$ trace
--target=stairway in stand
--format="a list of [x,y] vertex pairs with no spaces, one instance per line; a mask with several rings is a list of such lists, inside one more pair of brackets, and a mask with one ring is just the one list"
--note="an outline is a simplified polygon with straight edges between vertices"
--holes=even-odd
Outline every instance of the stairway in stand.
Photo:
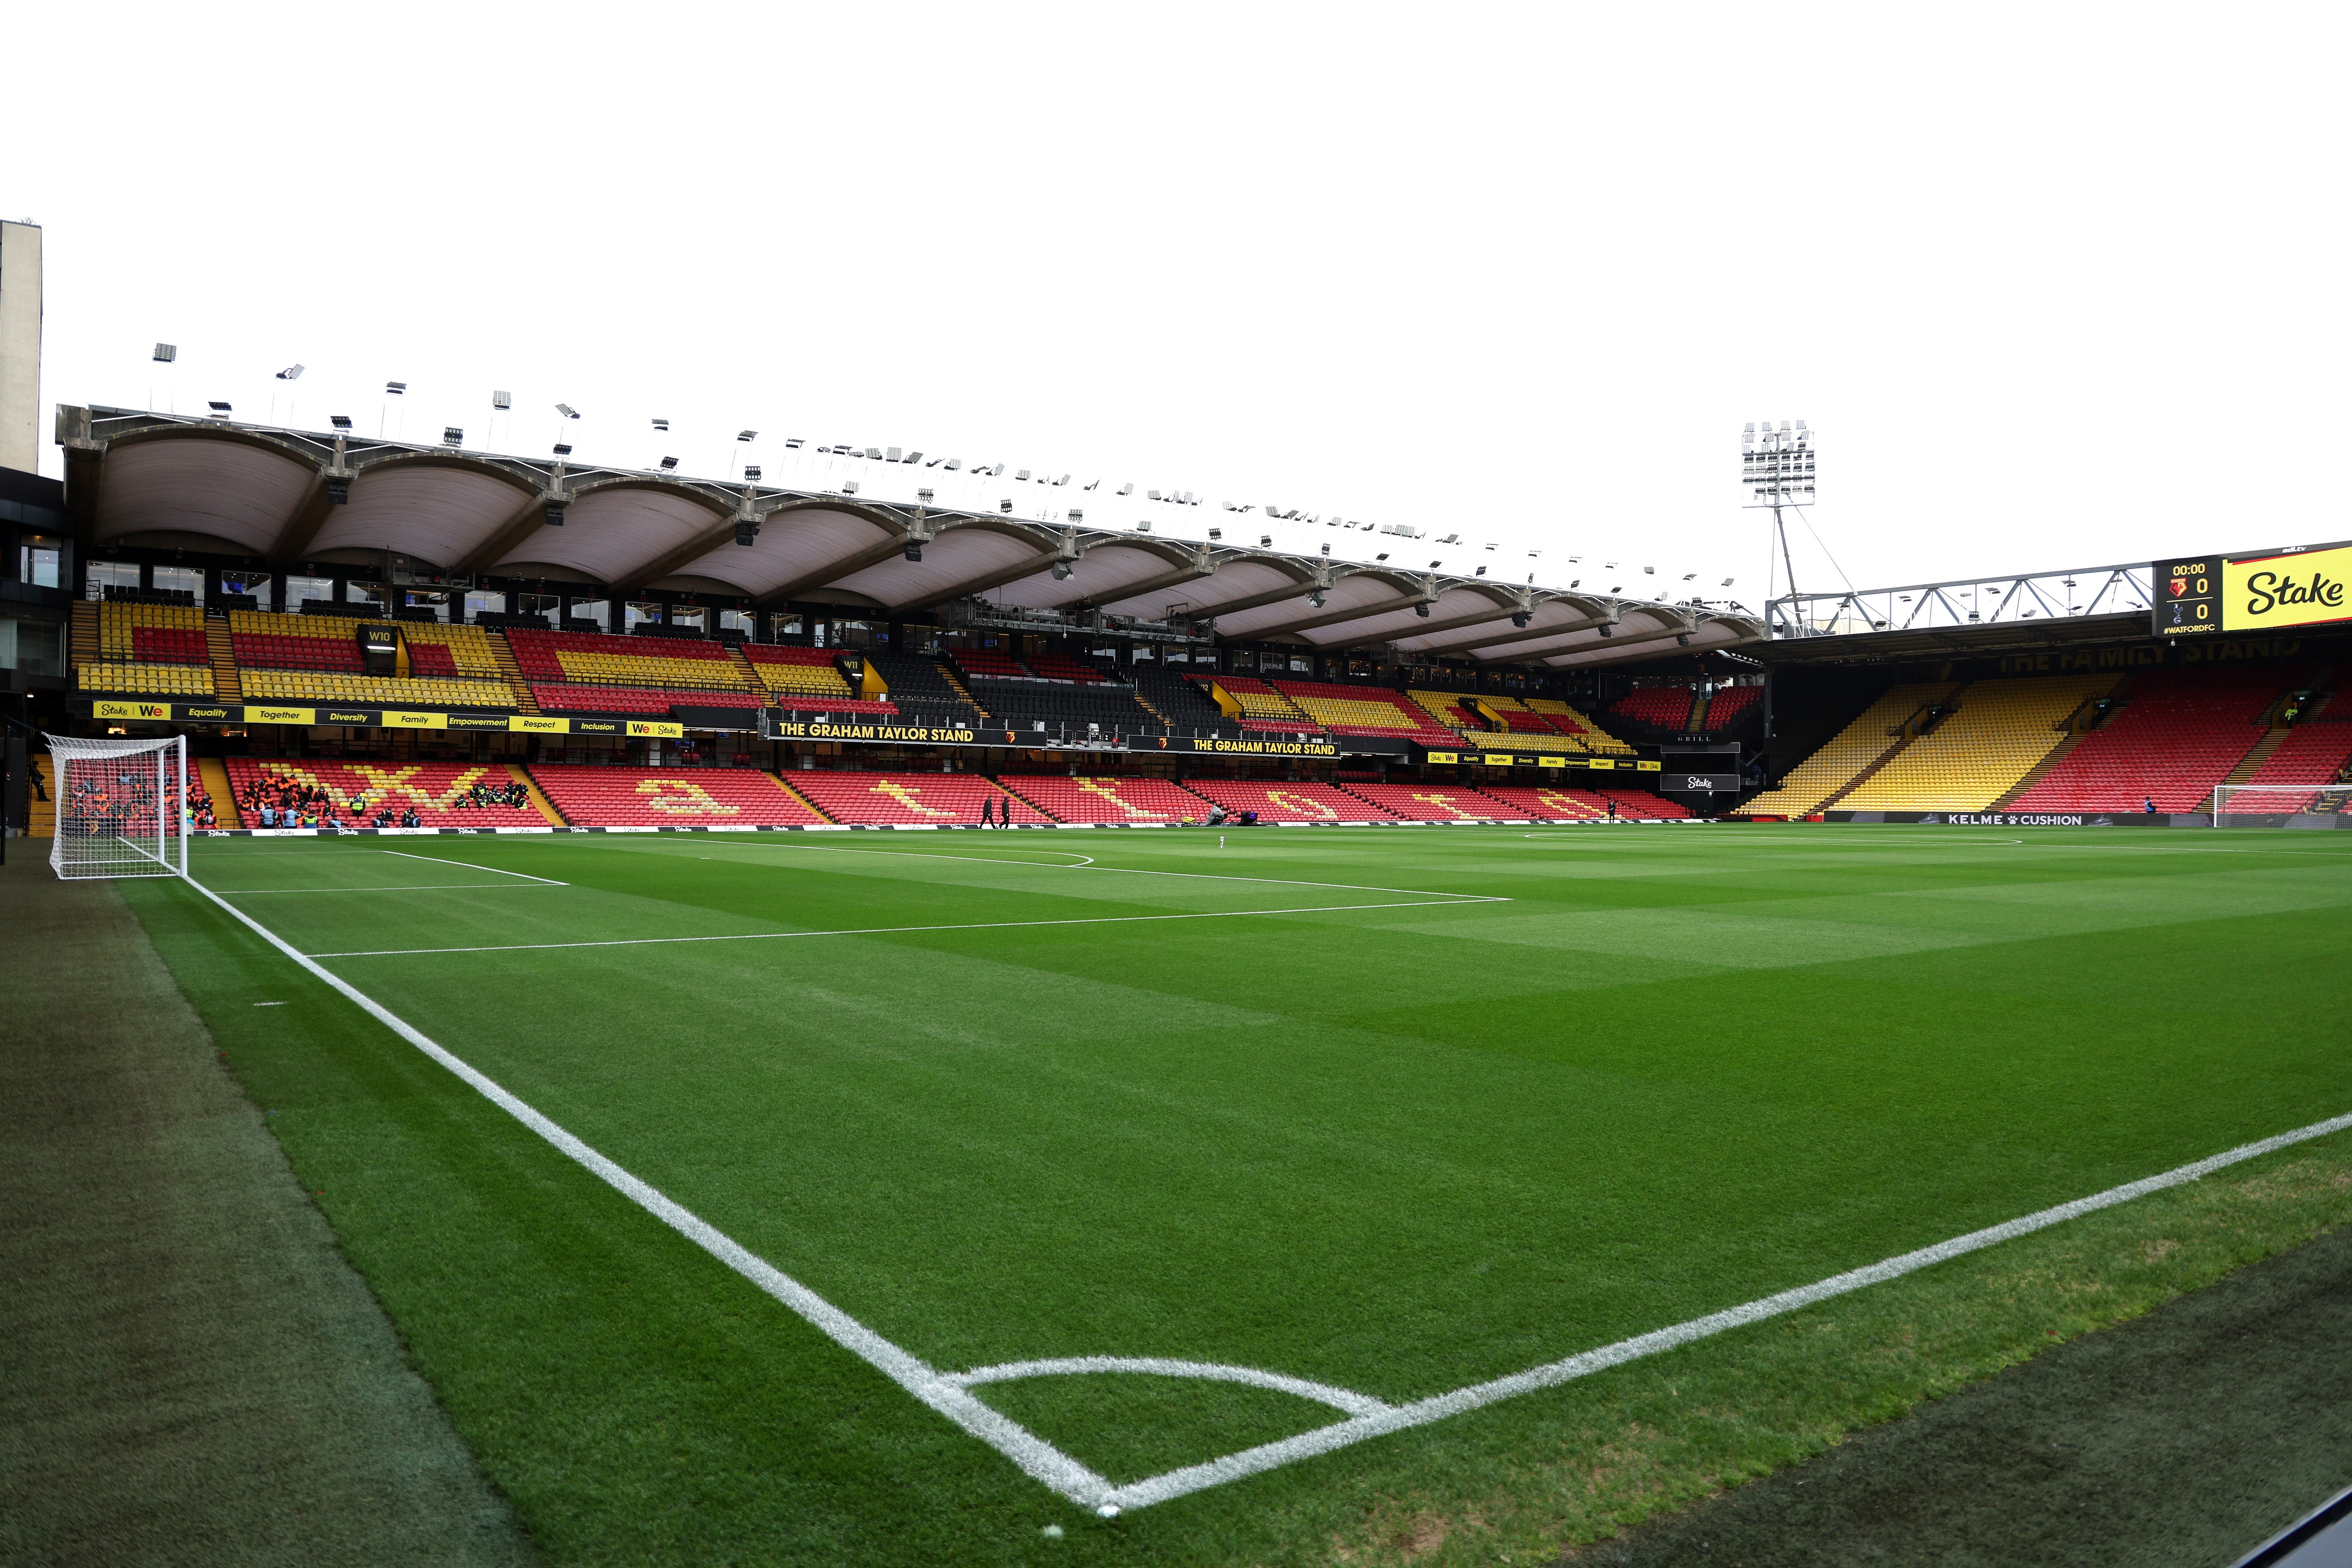
[[205,624],[205,632],[216,702],[239,705],[243,700],[241,677],[234,659],[234,649],[226,617],[207,616]]
[[[2278,751],[2294,733],[2292,727],[2281,726],[2270,730],[2248,754],[2237,764],[2221,783],[2223,786],[2244,784],[2251,781],[2273,753]],[[2197,809],[2209,813],[2213,810],[2219,793],[2218,789],[2207,796]]]
[[28,759],[36,787],[27,791],[27,837],[47,838],[55,837],[56,812],[55,796],[56,773],[52,760],[46,752],[32,752],[28,747]]
[[823,821],[831,822],[833,818],[799,792],[793,789],[783,775],[774,771],[766,771],[763,775],[775,782],[783,794],[809,810]]
[[69,638],[70,664],[75,668],[100,660],[99,630],[99,605],[94,600],[83,599],[72,602]]
[[532,805],[550,825],[568,826],[566,819],[547,796],[524,764],[510,763],[505,765],[510,778],[523,785]]
[[483,628],[501,674],[510,687],[517,710],[523,713],[537,714],[541,711],[520,668],[519,664],[501,629]]

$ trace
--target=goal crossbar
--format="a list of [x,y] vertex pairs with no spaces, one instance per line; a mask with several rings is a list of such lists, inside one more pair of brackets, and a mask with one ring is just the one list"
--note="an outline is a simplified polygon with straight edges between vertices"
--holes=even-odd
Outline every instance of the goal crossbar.
[[57,773],[54,784],[56,824],[50,856],[51,869],[62,879],[187,875],[188,830],[187,745],[184,736],[139,740],[47,736]]

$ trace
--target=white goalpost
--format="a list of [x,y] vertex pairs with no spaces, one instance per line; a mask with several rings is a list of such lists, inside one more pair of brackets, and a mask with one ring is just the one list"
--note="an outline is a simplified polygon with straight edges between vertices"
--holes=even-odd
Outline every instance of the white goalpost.
[[60,879],[187,875],[187,756],[185,737],[141,740],[46,736],[56,768],[54,785],[56,823],[49,863]]
[[2285,784],[2224,784],[2216,786],[2212,805],[2212,823],[2216,827],[2261,826],[2284,815],[2340,812],[2352,796],[2352,783]]

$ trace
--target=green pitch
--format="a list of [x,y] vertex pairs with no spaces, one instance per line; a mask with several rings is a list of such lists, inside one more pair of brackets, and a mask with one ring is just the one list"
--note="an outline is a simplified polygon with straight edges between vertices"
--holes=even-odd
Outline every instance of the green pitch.
[[[201,843],[196,879],[591,1151],[665,1221],[188,887],[134,882],[124,889],[478,1457],[552,1562],[1029,1563],[1525,1561],[1762,1468],[2352,1215],[2352,1134],[2339,1133],[1768,1321],[1317,1451],[1267,1446],[1571,1358],[2352,1111],[2352,835],[1729,826],[1520,829],[1112,832],[632,836]],[[1093,1357],[1193,1363],[1154,1370],[1019,1366]],[[1198,1467],[1257,1450],[1232,1477]]]

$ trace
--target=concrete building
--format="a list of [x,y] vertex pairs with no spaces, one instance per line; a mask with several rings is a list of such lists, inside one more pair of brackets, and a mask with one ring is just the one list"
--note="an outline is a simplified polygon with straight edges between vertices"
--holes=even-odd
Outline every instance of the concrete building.
[[35,224],[0,221],[0,468],[29,473],[37,471],[42,317],[42,230]]

